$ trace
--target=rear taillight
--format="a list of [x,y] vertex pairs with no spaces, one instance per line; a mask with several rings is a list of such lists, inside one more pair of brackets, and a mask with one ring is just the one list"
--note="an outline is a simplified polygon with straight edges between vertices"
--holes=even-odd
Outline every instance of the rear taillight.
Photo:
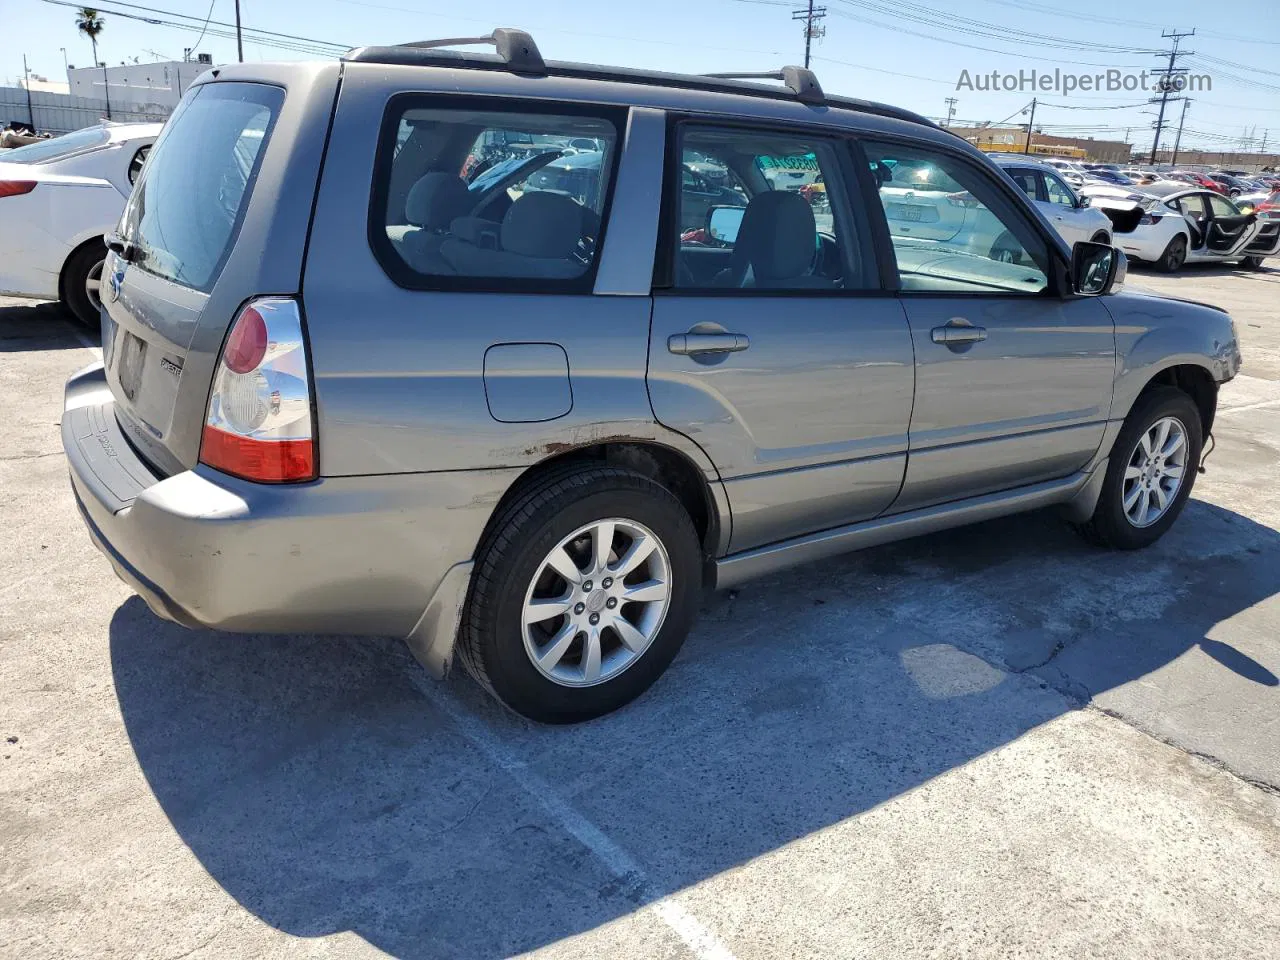
[[1150,225],[1159,223],[1163,216],[1162,214],[1145,213],[1140,219],[1138,223],[1145,225]]
[[946,194],[946,200],[954,206],[972,209],[982,207],[981,202],[968,191]]
[[33,191],[37,185],[37,181],[25,180],[0,180],[0,197],[5,197],[21,195],[29,193]]
[[231,327],[215,370],[201,446],[199,461],[220,471],[252,481],[278,483],[313,480],[318,473],[311,403],[311,385],[301,315],[296,301],[283,298],[262,298],[246,304]]

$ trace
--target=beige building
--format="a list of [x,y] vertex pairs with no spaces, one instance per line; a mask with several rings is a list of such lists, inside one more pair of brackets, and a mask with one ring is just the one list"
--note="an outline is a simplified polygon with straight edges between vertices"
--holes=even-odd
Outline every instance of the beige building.
[[[1177,162],[1179,167],[1189,167],[1220,168],[1246,171],[1252,173],[1280,170],[1280,153],[1255,153],[1190,150],[1183,149],[1178,151]],[[1157,155],[1157,163],[1168,164],[1172,162],[1172,152],[1168,149],[1161,149]]]
[[[1031,139],[1031,152],[1041,155],[1053,155],[1056,150],[1068,156],[1076,149],[1084,152],[1079,158],[1095,162],[1129,163],[1133,148],[1128,142],[1065,137],[1033,131]],[[984,150],[993,151],[1023,152],[1027,143],[1027,132],[1025,127],[961,127],[953,126],[948,129]]]

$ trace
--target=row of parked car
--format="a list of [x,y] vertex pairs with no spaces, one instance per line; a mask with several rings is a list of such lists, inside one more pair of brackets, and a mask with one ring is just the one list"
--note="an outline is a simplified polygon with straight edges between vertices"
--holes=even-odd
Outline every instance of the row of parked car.
[[[1119,167],[1113,164],[1082,164],[1073,160],[1050,159],[1043,162],[1070,186],[1079,201],[1105,213],[1114,222],[1113,242],[1131,258],[1147,262],[1166,272],[1175,272],[1186,262],[1238,261],[1247,268],[1260,269],[1265,258],[1280,253],[1280,177],[1266,176],[1248,178],[1223,172],[1171,171]],[[1013,155],[1001,159],[1002,164],[1026,162],[1026,158]]]

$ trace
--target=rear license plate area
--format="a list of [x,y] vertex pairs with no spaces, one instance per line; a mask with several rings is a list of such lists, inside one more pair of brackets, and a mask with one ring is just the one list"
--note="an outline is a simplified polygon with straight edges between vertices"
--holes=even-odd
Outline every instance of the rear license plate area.
[[141,383],[147,348],[147,342],[126,331],[122,336],[119,345],[120,355],[118,369],[118,375],[121,390],[127,399],[134,400]]

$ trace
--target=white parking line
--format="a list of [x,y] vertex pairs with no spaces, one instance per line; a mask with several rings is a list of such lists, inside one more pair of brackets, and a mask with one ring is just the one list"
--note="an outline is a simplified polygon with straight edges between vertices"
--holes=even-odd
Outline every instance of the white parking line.
[[[488,731],[481,722],[461,709],[455,701],[435,688],[434,682],[423,676],[415,676],[413,681],[422,694],[447,715],[461,734],[491,762],[504,771],[566,831],[596,856],[619,880],[623,880],[644,899],[651,895],[650,884],[642,868],[634,859],[556,792],[553,788]],[[671,897],[664,897],[648,904],[662,921],[676,934],[699,960],[736,960],[731,951],[684,906]]]
[[101,361],[103,358],[102,350],[84,335],[78,327],[70,321],[66,321],[66,325],[74,337],[85,349],[91,353],[95,360]]
[[1230,406],[1219,409],[1217,415],[1222,416],[1240,412],[1280,405],[1280,399],[1271,399],[1244,404],[1237,406]]

